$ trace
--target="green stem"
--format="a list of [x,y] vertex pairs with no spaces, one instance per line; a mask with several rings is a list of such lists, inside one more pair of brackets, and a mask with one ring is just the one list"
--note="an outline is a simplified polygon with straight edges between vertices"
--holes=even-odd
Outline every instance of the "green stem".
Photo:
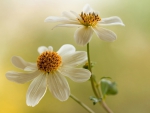
[[[91,85],[94,93],[96,97],[100,99],[101,98],[102,98],[102,95],[100,94],[102,94],[100,89],[99,88],[98,86],[97,88],[98,84],[92,74],[91,75],[90,79],[91,81]],[[88,62],[88,68],[91,73],[92,73],[91,64],[90,57],[89,44],[88,42],[87,46],[87,50]],[[100,100],[100,103],[102,106],[107,112],[108,113],[114,113],[112,111],[107,105],[103,99],[102,100],[101,102]]]
[[113,112],[107,105],[103,99],[101,102],[101,104],[103,107],[107,112],[108,113],[113,113]]
[[96,113],[92,110],[86,105],[77,99],[74,95],[70,94],[70,98],[72,98],[74,100],[85,109],[90,113]]
[[[93,91],[97,98],[98,97],[100,96],[97,94],[97,89],[96,89],[93,75],[91,75],[90,80],[91,80],[91,84]],[[91,64],[90,57],[89,46],[89,42],[87,45],[87,49],[88,63],[88,68],[91,73],[92,73]]]

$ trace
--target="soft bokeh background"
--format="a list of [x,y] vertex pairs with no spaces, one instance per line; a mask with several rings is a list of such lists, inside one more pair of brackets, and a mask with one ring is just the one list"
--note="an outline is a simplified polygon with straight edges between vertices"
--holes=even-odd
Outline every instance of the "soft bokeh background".
[[[116,41],[111,43],[103,41],[97,38],[95,33],[90,43],[91,47],[91,58],[96,64],[93,71],[97,77],[97,80],[104,76],[108,76],[112,78],[112,80],[117,82],[119,93],[115,96],[108,96],[106,100],[109,107],[116,113],[150,113],[150,36],[150,12],[149,7],[150,1],[148,0],[139,1],[135,0],[86,0],[12,0],[0,0],[0,113],[71,113],[88,113],[85,110],[70,98],[66,102],[61,102],[53,97],[48,90],[46,94],[37,106],[33,107],[28,107],[25,102],[26,98],[25,98],[27,89],[30,83],[20,84],[8,81],[5,76],[5,73],[10,70],[21,71],[12,65],[10,60],[13,55],[19,55],[27,61],[36,62],[36,58],[38,57],[37,48],[42,45],[47,46],[52,45],[56,51],[64,44],[69,43],[74,45],[79,50],[86,50],[86,47],[79,46],[74,42],[73,35],[76,28],[58,28],[51,30],[56,23],[44,23],[45,18],[51,15],[60,16],[62,11],[68,11],[72,10],[79,13],[81,12],[83,6],[88,3],[95,9],[100,11],[100,17],[118,16],[122,19],[126,26],[125,27],[119,26],[106,27],[112,30],[117,34],[118,38]],[[102,107],[98,105],[93,106],[91,101],[89,100],[89,96],[93,95],[92,89],[89,81],[82,83],[76,83],[67,78],[71,88],[71,92],[83,102],[85,103],[97,113],[105,113]]]

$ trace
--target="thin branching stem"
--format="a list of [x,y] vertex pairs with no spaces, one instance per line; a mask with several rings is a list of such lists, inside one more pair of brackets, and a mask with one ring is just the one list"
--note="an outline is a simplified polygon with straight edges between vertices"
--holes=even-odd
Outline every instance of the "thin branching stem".
[[[90,81],[91,79],[91,84],[93,91],[95,95],[98,99],[102,98],[102,95],[100,88],[97,86],[99,86],[92,74],[91,74]],[[90,56],[89,43],[87,45],[87,49],[88,63],[88,68],[90,72],[92,73],[91,64]],[[100,103],[102,106],[107,112],[108,113],[113,113],[111,109],[109,108],[103,99],[102,100],[101,102],[100,100]]]
[[[91,74],[90,81],[91,79],[91,85],[94,93],[98,98],[99,96],[97,92],[97,90],[95,86],[96,85],[95,82],[93,75],[92,76]],[[87,45],[87,49],[88,63],[88,68],[91,73],[92,74],[91,63],[90,58],[90,54],[89,50],[90,52],[89,47],[89,42]]]
[[84,108],[86,110],[90,113],[95,113],[95,112],[82,102],[74,96],[75,95],[70,94],[70,98],[71,98]]

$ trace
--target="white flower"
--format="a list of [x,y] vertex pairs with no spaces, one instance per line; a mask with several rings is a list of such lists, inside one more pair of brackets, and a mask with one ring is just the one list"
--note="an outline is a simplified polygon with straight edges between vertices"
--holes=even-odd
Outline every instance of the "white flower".
[[82,14],[78,14],[72,11],[68,12],[63,12],[61,17],[50,16],[45,19],[45,22],[61,22],[61,24],[59,24],[56,26],[54,27],[78,27],[78,28],[75,32],[74,37],[77,44],[82,45],[86,45],[91,39],[93,32],[95,32],[98,37],[103,40],[108,41],[112,41],[116,40],[116,36],[117,37],[115,33],[109,30],[102,28],[102,26],[119,25],[125,26],[124,25],[122,21],[119,17],[115,16],[107,18],[100,18],[100,17],[97,11],[94,11],[87,3],[83,8],[83,9],[81,13]]
[[17,56],[13,56],[12,59],[12,63],[17,67],[22,69],[27,72],[22,73],[20,72],[8,71],[6,74],[7,79],[18,83],[24,83],[33,80],[28,89],[26,96],[26,102],[28,106],[33,106],[37,105],[42,98],[46,92],[47,88],[48,88],[55,97],[61,101],[63,101],[67,100],[70,94],[70,89],[68,83],[65,78],[64,76],[66,76],[76,82],[82,82],[86,81],[90,78],[91,74],[89,70],[81,68],[75,68],[75,66],[79,65],[87,60],[87,53],[83,51],[76,51],[74,46],[67,44],[65,45],[64,45],[56,52],[53,51],[53,47],[51,46],[50,45],[47,49],[44,45],[38,48],[38,53],[39,51],[40,55],[37,59],[37,63],[32,63],[24,61],[21,57]]

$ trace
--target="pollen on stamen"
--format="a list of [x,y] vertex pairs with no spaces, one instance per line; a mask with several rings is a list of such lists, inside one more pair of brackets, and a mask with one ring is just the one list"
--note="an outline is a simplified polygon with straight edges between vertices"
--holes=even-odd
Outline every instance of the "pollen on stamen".
[[57,70],[60,66],[62,62],[62,60],[60,56],[59,57],[58,53],[49,51],[47,51],[43,52],[38,58],[37,61],[37,65],[38,69],[45,72],[46,73],[52,73]]
[[97,25],[98,21],[102,20],[101,19],[98,14],[93,13],[95,12],[87,14],[82,12],[81,12],[80,16],[82,19],[83,20],[79,19],[77,20],[82,24],[86,26],[93,26]]

